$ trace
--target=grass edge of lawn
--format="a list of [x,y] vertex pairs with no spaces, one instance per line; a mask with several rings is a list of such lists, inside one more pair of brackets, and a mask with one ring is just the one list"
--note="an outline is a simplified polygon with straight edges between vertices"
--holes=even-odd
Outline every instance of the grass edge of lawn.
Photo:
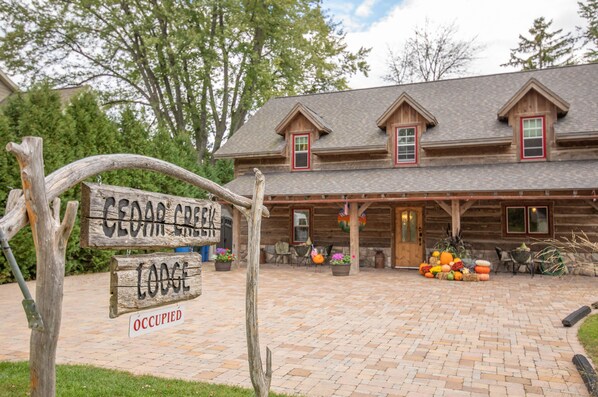
[[598,368],[598,313],[594,313],[586,318],[578,330],[577,336],[579,341],[583,347],[588,357],[593,363],[595,368]]
[[[254,395],[253,390],[244,387],[186,380],[165,378],[148,375],[137,375],[130,372],[84,365],[59,364],[56,370],[57,395],[63,397],[77,397],[81,396],[92,397],[114,396],[125,397],[147,397],[147,395],[174,396],[241,397]],[[0,388],[6,397],[13,397],[28,395],[29,389],[29,363],[25,361],[12,362],[0,361]],[[289,395],[270,392],[271,397],[288,397]],[[181,368],[183,374],[186,368]]]

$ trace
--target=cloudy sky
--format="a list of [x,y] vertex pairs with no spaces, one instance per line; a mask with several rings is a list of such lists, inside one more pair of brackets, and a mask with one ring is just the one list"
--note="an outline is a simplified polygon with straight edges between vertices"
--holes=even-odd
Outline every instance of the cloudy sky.
[[552,29],[557,30],[563,28],[563,32],[574,31],[576,26],[581,26],[585,23],[578,15],[577,0],[503,0],[497,1],[478,0],[323,0],[323,7],[337,21],[342,21],[350,49],[355,50],[362,46],[372,48],[368,61],[371,67],[370,77],[356,76],[349,82],[352,88],[370,87],[390,84],[381,79],[386,72],[386,59],[388,55],[388,48],[400,48],[406,39],[413,35],[415,26],[423,26],[427,17],[430,25],[455,23],[459,30],[458,35],[460,39],[467,40],[477,36],[477,42],[485,46],[469,69],[472,75],[499,73],[515,70],[498,66],[508,61],[511,48],[517,47],[519,34],[526,35],[535,18],[543,16],[548,20],[553,19]]

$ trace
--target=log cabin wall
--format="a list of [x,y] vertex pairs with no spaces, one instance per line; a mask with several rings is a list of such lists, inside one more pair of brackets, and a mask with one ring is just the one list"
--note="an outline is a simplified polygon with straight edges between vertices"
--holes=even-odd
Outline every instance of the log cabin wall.
[[[534,242],[532,237],[505,237],[503,233],[503,215],[502,204],[517,205],[522,203],[515,201],[491,201],[487,200],[477,202],[461,216],[461,229],[464,240],[473,246],[475,251],[491,251],[491,259],[494,260],[493,253],[496,246],[506,249],[514,249],[523,242]],[[552,200],[548,197],[541,202],[551,204],[554,234],[555,239],[571,238],[572,233],[583,230],[590,240],[598,241],[598,211],[586,202],[578,200]],[[425,234],[426,248],[431,249],[439,239],[445,237],[446,226],[451,223],[451,217],[434,202],[427,202],[425,209]]]

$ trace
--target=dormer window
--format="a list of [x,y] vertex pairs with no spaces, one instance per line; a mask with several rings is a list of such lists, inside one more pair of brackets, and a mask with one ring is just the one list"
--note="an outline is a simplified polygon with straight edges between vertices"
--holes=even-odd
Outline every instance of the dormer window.
[[415,164],[417,161],[417,129],[416,125],[411,127],[400,127],[396,128],[396,140],[395,163],[396,165],[405,164]]
[[539,117],[521,117],[521,160],[541,159],[546,158],[546,145],[545,122],[544,116]]
[[293,146],[292,163],[292,170],[306,170],[310,169],[310,134],[293,134],[292,137]]

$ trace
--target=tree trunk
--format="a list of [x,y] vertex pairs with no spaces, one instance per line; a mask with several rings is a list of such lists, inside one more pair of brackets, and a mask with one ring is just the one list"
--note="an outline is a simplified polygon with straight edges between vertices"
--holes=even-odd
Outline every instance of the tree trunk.
[[49,209],[46,189],[41,138],[25,137],[21,145],[10,143],[6,148],[17,157],[21,170],[21,176],[28,217],[30,222],[36,251],[37,267],[36,297],[38,309],[44,323],[43,330],[32,329],[30,344],[30,390],[33,397],[51,397],[56,395],[55,362],[56,350],[61,321],[66,245],[75,221],[78,203],[69,201],[64,219],[60,224],[60,199],[53,200],[54,213]]

